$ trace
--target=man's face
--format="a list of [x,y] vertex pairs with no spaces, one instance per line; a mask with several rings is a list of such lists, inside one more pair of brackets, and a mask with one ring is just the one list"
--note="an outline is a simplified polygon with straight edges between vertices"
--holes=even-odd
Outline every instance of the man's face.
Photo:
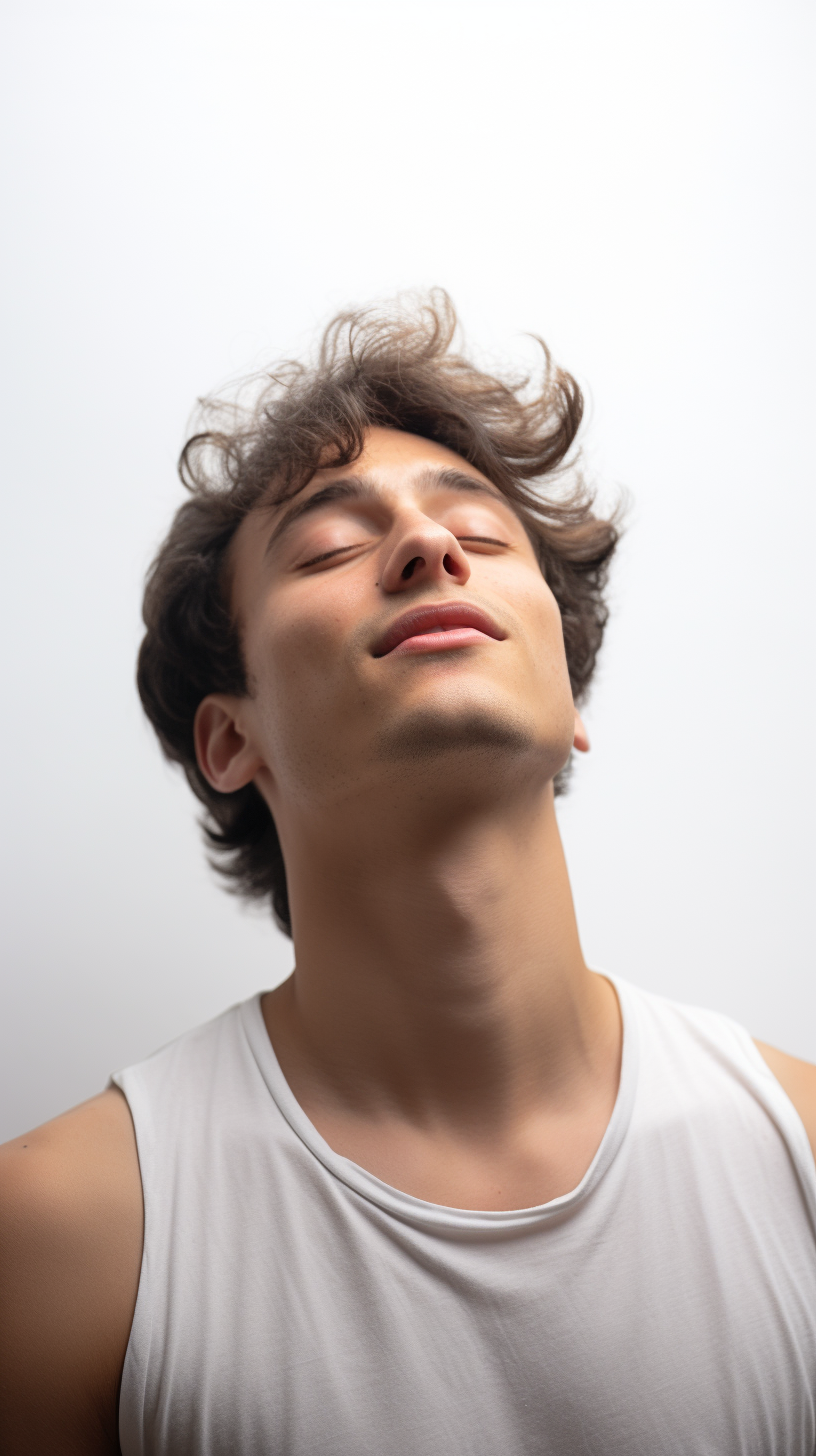
[[232,550],[232,597],[251,685],[244,718],[264,767],[256,780],[283,829],[290,812],[320,810],[370,791],[394,793],[402,782],[435,794],[454,782],[478,793],[506,765],[523,760],[549,779],[565,764],[572,741],[575,721],[558,607],[542,575],[526,531],[506,499],[480,472],[445,447],[403,432],[375,427],[369,432],[362,456],[349,467],[319,471],[301,493],[285,505],[252,511],[237,531]]

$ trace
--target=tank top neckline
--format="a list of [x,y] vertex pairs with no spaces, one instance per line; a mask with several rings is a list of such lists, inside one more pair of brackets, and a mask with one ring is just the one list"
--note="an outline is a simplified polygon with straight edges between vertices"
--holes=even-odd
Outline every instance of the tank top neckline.
[[577,1186],[571,1191],[539,1206],[512,1210],[476,1210],[455,1208],[431,1203],[390,1186],[365,1169],[333,1150],[324,1140],[296,1100],[284,1076],[268,1034],[261,1009],[262,991],[237,1007],[247,1040],[261,1075],[277,1109],[299,1139],[329,1173],[360,1196],[395,1217],[414,1226],[460,1234],[499,1233],[528,1229],[573,1213],[599,1184],[617,1155],[630,1122],[636,1088],[639,1057],[635,1011],[630,986],[620,978],[604,973],[618,994],[622,1020],[622,1051],[619,1087],[610,1120],[589,1167]]

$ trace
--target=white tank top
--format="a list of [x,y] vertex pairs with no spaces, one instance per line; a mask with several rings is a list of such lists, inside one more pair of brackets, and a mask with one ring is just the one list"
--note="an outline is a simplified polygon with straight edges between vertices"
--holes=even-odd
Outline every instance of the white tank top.
[[503,1213],[449,1209],[398,1192],[329,1148],[297,1104],[279,1068],[255,997],[115,1077],[134,1113],[145,1198],[145,1244],[139,1291],[121,1389],[120,1431],[123,1456],[580,1456],[813,1456],[816,1449],[816,1171],[803,1124],[744,1030],[720,1015],[675,1004],[615,979],[625,1021],[621,1085],[611,1121],[591,1166],[575,1191],[539,1207]]

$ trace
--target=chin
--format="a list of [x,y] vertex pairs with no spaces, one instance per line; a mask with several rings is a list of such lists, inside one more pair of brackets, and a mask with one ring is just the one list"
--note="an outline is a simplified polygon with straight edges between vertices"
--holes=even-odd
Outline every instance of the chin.
[[376,744],[378,756],[390,759],[424,760],[442,755],[486,751],[501,754],[528,753],[532,745],[531,735],[519,722],[487,712],[472,709],[455,713],[420,708],[384,731]]
[[502,772],[552,778],[569,759],[572,732],[566,740],[561,725],[554,725],[552,734],[505,707],[471,704],[457,708],[433,706],[417,707],[382,731],[374,744],[374,755],[381,760],[431,769],[437,764],[446,778],[455,774],[458,764],[470,774],[475,770],[502,777]]

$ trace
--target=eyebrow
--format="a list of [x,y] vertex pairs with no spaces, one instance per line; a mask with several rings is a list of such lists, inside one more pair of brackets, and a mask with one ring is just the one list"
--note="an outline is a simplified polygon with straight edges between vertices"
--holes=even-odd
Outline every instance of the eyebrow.
[[[351,475],[330,483],[305,499],[295,501],[277,522],[270,534],[265,551],[266,556],[284,535],[302,518],[336,501],[375,499],[378,493],[371,477]],[[427,467],[417,476],[416,483],[425,488],[443,488],[486,495],[501,501],[506,498],[492,486],[454,467],[439,469]]]

